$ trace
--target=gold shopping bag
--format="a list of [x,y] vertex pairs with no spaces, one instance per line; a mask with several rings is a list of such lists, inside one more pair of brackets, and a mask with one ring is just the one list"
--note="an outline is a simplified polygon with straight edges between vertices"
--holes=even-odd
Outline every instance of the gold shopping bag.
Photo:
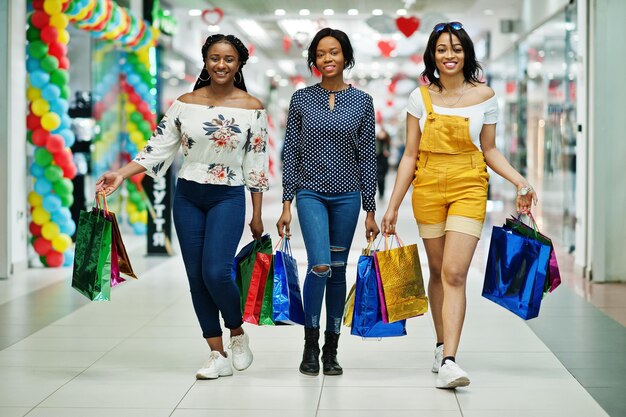
[[[388,249],[388,237],[386,237],[385,251],[376,252],[374,256],[377,274],[383,287],[384,299],[388,316],[388,322],[392,323],[400,320],[421,315],[428,311],[428,300],[425,291],[417,245],[415,244]],[[397,242],[401,245],[403,244],[396,235]]]

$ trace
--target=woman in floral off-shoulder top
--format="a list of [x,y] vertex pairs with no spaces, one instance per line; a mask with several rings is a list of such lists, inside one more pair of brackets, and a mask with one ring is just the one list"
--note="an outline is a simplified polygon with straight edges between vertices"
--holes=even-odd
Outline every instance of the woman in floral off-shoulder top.
[[194,308],[205,338],[211,350],[208,360],[196,374],[197,379],[212,379],[233,374],[223,346],[219,313],[230,332],[230,347],[232,351],[232,366],[242,371],[251,364],[253,357],[248,345],[248,335],[243,333],[238,289],[230,275],[236,250],[242,235],[245,221],[245,186],[252,194],[253,213],[250,228],[254,238],[259,239],[264,231],[261,217],[262,193],[268,189],[267,115],[260,101],[247,93],[241,69],[249,56],[248,50],[239,39],[233,36],[217,34],[209,37],[201,49],[205,64],[192,93],[184,94],[172,105],[158,125],[150,141],[132,162],[117,171],[104,174],[96,184],[97,191],[110,194],[128,177],[143,172],[154,177],[164,175],[181,147],[184,155],[184,161],[179,171],[173,207],[175,225],[189,281]]

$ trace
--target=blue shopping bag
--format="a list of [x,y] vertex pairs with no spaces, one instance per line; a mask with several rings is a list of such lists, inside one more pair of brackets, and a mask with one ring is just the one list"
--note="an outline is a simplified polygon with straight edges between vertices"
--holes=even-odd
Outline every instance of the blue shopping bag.
[[298,276],[297,262],[292,255],[289,239],[285,238],[282,243],[281,249],[276,251],[274,258],[273,297],[273,318],[274,322],[280,322],[284,324],[305,324],[303,305]]
[[379,294],[378,282],[374,262],[374,256],[366,255],[361,255],[358,261],[353,314],[352,321],[351,334],[368,338],[376,338],[402,336],[406,335],[406,331],[405,326],[406,320],[402,320],[391,323],[384,323],[382,315]]
[[551,246],[536,239],[519,234],[512,230],[501,227],[493,226],[482,296],[507,309],[522,318],[527,320],[538,316],[549,265]]

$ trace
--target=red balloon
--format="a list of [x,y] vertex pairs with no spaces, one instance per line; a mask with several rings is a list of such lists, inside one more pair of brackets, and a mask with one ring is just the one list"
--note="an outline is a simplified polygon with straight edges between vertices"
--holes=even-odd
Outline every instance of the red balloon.
[[34,222],[30,222],[29,226],[29,230],[32,235],[35,236],[41,236],[42,225],[38,225],[35,223]]
[[32,134],[32,138],[33,144],[37,146],[42,147],[46,146],[47,143],[50,137],[50,133],[44,129],[43,128],[39,128],[35,130],[34,130]]
[[62,168],[68,164],[72,161],[72,155],[71,151],[65,150],[65,149],[53,154],[53,158],[55,163]]
[[46,262],[47,266],[54,267],[58,267],[62,265],[63,263],[64,258],[63,254],[52,250],[46,256]]
[[76,178],[77,170],[75,164],[69,164],[63,167],[62,166],[63,173],[65,178],[72,179]]
[[56,58],[59,60],[59,68],[62,69],[68,70],[69,69],[70,63],[69,59],[65,56],[64,56],[60,58]]
[[40,117],[35,115],[31,113],[29,113],[26,120],[26,124],[28,129],[32,131],[34,131],[37,129],[41,127],[40,121]]
[[140,104],[142,101],[140,96],[133,92],[130,94],[129,95],[129,99],[131,102],[132,103],[136,105],[136,106]]
[[55,27],[51,26],[46,26],[41,30],[40,35],[41,38],[45,43],[49,45],[53,42],[56,42],[58,37],[58,31]]
[[40,10],[34,12],[31,19],[32,25],[39,29],[43,29],[45,27],[49,25],[49,23],[50,17],[44,11]]
[[142,101],[136,106],[138,111],[143,114],[150,111],[148,104],[146,102]]
[[67,1],[63,4],[62,9],[61,13],[62,12],[63,13],[69,8],[71,1]]
[[44,0],[33,0],[32,3],[33,9],[38,10],[43,10],[43,8]]
[[57,41],[49,43],[49,54],[56,57],[56,58],[60,60],[67,55],[67,46]]
[[39,237],[34,241],[33,246],[36,252],[41,256],[45,256],[51,252],[52,246],[51,242],[46,239],[42,237]]
[[46,143],[46,148],[50,153],[54,154],[58,152],[62,151],[65,145],[63,137],[59,135],[50,135]]

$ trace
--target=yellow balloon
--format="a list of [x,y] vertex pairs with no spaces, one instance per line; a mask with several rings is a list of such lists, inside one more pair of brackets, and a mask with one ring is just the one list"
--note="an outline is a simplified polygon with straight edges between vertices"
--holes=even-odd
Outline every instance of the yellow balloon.
[[127,202],[126,207],[126,211],[129,216],[133,214],[138,212],[136,207],[133,203],[129,202]]
[[47,212],[42,206],[38,206],[33,210],[32,215],[33,222],[38,225],[43,225],[48,223],[50,219],[50,213]]
[[130,102],[126,102],[124,106],[124,110],[128,113],[131,113],[135,111],[136,110],[136,106],[132,103]]
[[43,237],[48,240],[52,241],[60,232],[60,228],[59,227],[56,223],[52,222],[47,222],[43,225],[41,233]]
[[72,240],[68,235],[60,233],[52,239],[52,246],[55,251],[63,253],[64,252],[72,245]]
[[41,125],[44,129],[48,131],[52,131],[59,127],[59,126],[61,122],[60,118],[56,113],[52,112],[46,112],[41,118]]
[[69,23],[69,19],[67,15],[63,13],[57,13],[59,14],[55,14],[50,17],[50,21],[49,25],[54,27],[59,31],[63,30],[67,27]]
[[144,210],[140,212],[141,216],[141,223],[146,224],[147,224],[148,218],[148,211],[146,210]]
[[43,196],[39,194],[38,195],[35,191],[31,191],[28,196],[28,201],[31,206],[36,207],[41,206],[43,201]]
[[130,134],[130,138],[133,143],[137,144],[141,144],[144,140],[143,134],[140,131],[136,130]]
[[[50,109],[49,103],[43,98],[38,98],[32,102],[32,110],[34,114],[41,117],[48,113]],[[43,124],[43,118],[42,120],[42,126]],[[54,129],[49,129],[52,130]]]
[[132,224],[136,223],[140,221],[141,217],[140,213],[136,211],[135,213],[129,214],[129,219]]
[[63,5],[61,1],[59,0],[45,0],[44,3],[43,7],[45,12],[49,15],[53,15],[60,14],[62,10]]
[[28,87],[27,92],[27,97],[29,100],[34,102],[36,100],[41,97],[41,90],[31,86],[32,87]]
[[66,45],[68,44],[70,40],[70,36],[68,31],[64,29],[60,29],[59,32],[57,40],[61,43]]

